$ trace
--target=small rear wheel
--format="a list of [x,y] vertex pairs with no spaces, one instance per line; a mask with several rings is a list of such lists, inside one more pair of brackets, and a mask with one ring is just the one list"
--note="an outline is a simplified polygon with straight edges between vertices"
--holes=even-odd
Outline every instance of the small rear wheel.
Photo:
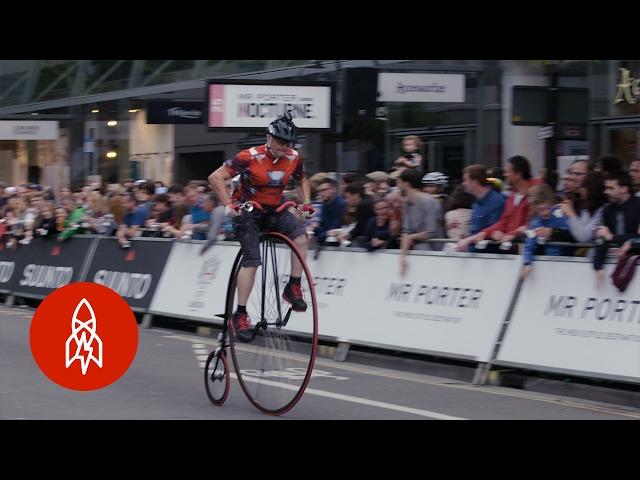
[[218,348],[209,354],[205,365],[204,374],[205,389],[210,400],[213,404],[220,406],[225,402],[229,392],[230,384],[229,369],[226,354]]

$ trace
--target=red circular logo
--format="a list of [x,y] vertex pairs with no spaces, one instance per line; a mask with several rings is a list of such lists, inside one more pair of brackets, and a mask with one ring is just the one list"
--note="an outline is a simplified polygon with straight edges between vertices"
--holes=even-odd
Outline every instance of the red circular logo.
[[66,388],[83,391],[100,389],[116,381],[127,371],[136,354],[138,342],[138,328],[134,314],[124,299],[110,288],[95,283],[79,282],[67,285],[52,292],[44,299],[33,316],[30,331],[30,342],[32,354],[38,366],[49,379]]

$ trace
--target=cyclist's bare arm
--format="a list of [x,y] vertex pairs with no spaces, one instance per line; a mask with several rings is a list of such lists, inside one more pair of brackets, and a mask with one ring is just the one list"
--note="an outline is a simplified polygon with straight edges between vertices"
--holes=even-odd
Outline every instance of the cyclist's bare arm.
[[229,194],[230,193],[227,189],[226,182],[232,178],[232,177],[227,170],[224,165],[220,167],[209,176],[208,179],[212,187],[223,205],[228,205],[231,201]]
[[311,191],[310,184],[307,178],[303,177],[301,180],[296,183],[297,193],[299,198],[303,204],[310,203]]

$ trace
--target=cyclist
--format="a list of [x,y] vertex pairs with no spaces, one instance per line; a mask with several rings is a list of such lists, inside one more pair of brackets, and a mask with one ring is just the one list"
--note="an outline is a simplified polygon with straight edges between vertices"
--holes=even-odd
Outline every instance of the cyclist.
[[[286,112],[267,126],[266,144],[240,151],[234,158],[228,160],[209,176],[209,181],[225,207],[225,213],[234,217],[236,236],[240,243],[243,256],[237,282],[238,306],[231,319],[238,339],[243,342],[250,342],[253,336],[251,323],[246,310],[246,304],[254,284],[257,267],[262,264],[259,247],[260,225],[271,218],[275,230],[289,237],[297,246],[303,258],[306,254],[307,239],[305,225],[287,210],[277,213],[276,208],[283,203],[282,193],[291,177],[295,180],[299,198],[304,199],[302,211],[309,214],[313,213],[310,197],[310,185],[304,174],[303,162],[298,152],[290,147],[297,138],[297,129],[292,120],[290,113]],[[290,279],[285,287],[282,298],[290,303],[294,311],[306,311],[307,305],[303,298],[301,284],[302,265],[292,251]],[[260,204],[264,209],[255,208],[250,212],[239,212],[237,204],[252,200]],[[239,174],[240,182],[230,198],[225,182]]]

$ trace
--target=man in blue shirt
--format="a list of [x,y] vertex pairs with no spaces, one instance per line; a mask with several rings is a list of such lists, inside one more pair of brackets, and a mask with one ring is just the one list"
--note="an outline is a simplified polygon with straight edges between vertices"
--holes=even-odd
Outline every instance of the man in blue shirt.
[[131,244],[129,240],[137,236],[139,229],[143,228],[145,222],[148,217],[145,208],[137,208],[135,194],[129,193],[124,196],[124,206],[125,214],[122,222],[118,227],[116,234],[119,245],[123,248],[130,248]]
[[206,233],[208,230],[210,214],[204,207],[204,196],[199,193],[194,187],[191,186],[186,188],[186,199],[189,206],[189,215],[191,215],[191,220],[195,227],[194,229],[192,238],[198,240],[206,239]]
[[[470,193],[476,197],[476,201],[472,205],[472,213],[469,238],[485,228],[489,227],[499,220],[503,212],[506,200],[505,196],[493,190],[488,183],[486,175],[486,166],[479,164],[475,164],[466,167],[463,172],[463,181],[462,185],[466,192]],[[457,245],[457,251],[465,251],[469,246],[469,241],[463,238]],[[476,251],[475,247],[471,247],[469,251]]]
[[329,178],[325,178],[318,186],[316,193],[319,199],[323,204],[321,213],[320,224],[315,230],[314,234],[321,245],[324,242],[327,236],[329,230],[341,228],[343,219],[347,205],[345,200],[339,195],[337,195],[337,183]]

